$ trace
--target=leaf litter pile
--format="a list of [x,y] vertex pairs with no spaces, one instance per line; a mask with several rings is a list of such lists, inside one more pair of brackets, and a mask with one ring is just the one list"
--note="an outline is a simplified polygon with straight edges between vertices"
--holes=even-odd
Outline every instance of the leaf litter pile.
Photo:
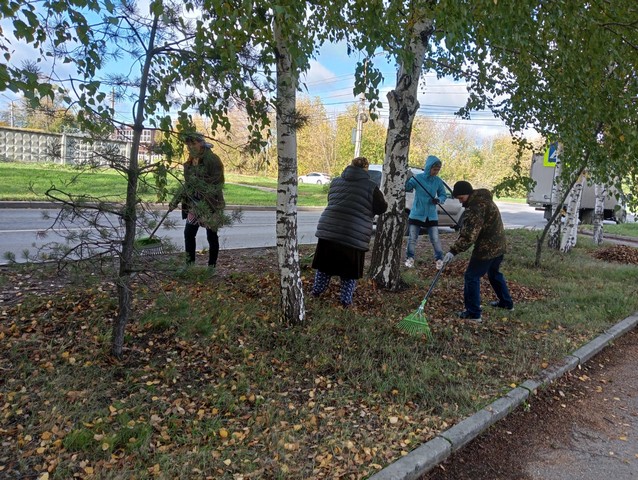
[[[457,259],[446,270],[425,309],[434,335],[432,342],[400,332],[395,324],[417,307],[435,272],[427,261],[411,271],[413,285],[396,294],[376,288],[369,279],[358,283],[352,308],[340,308],[338,281],[319,300],[306,295],[307,321],[303,326],[287,327],[278,321],[279,289],[275,249],[222,252],[215,277],[197,266],[189,274],[135,286],[135,318],[127,327],[125,356],[120,362],[109,357],[110,329],[118,307],[113,283],[96,281],[81,289],[48,279],[37,282],[26,270],[5,268],[0,323],[0,364],[0,478],[24,477],[41,479],[96,478],[112,479],[147,478],[240,479],[261,478],[365,478],[495,399],[584,340],[586,333],[548,324],[532,325],[500,311],[485,311],[484,324],[456,320],[453,313],[462,309],[463,272],[468,260]],[[544,289],[528,287],[508,281],[517,306],[539,302],[551,295]],[[312,247],[302,247],[303,291],[310,292],[313,274],[308,262]],[[481,288],[485,304],[492,296],[486,280]]]
[[625,264],[629,264],[638,265],[638,248],[625,245],[614,245],[595,250],[592,255],[596,258],[608,262],[615,262]]

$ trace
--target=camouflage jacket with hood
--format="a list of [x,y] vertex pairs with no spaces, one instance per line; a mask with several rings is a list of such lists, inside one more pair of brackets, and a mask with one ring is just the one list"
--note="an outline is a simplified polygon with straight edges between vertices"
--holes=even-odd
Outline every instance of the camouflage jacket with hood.
[[468,250],[474,243],[474,249],[471,257],[481,260],[488,260],[503,255],[506,251],[506,238],[500,213],[497,206],[493,201],[491,192],[486,189],[477,189],[472,192],[464,205],[465,209],[461,228],[458,239],[450,248],[450,252],[456,254]]

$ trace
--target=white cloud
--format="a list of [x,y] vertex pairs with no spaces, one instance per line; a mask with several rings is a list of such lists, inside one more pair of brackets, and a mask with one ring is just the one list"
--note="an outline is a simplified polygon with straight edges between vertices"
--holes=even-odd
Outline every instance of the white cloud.
[[309,70],[302,76],[301,81],[304,83],[312,85],[319,84],[334,80],[336,76],[332,71],[320,63],[316,60],[311,60]]

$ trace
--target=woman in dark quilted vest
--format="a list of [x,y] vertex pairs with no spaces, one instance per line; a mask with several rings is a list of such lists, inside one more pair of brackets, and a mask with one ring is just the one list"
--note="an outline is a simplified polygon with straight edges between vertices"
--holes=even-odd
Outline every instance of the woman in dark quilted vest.
[[373,231],[373,217],[386,211],[387,203],[375,182],[371,180],[368,171],[369,161],[364,157],[356,157],[340,176],[332,180],[328,195],[328,204],[319,220],[316,234],[318,241],[313,261],[312,267],[317,270],[312,291],[313,296],[318,297],[328,288],[332,276],[339,276],[341,283],[340,302],[345,307],[351,306],[357,279],[363,276],[365,253],[369,248],[369,244]]

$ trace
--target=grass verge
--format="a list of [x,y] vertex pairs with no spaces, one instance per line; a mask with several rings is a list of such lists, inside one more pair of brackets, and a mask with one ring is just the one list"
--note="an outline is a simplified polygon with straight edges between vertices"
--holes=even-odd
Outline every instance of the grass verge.
[[[453,312],[462,309],[462,285],[467,256],[461,255],[446,270],[429,300],[425,312],[434,334],[431,341],[401,333],[395,324],[416,309],[435,272],[424,241],[415,268],[405,273],[411,287],[397,294],[377,289],[371,281],[360,281],[352,309],[340,308],[337,283],[321,298],[306,297],[307,322],[287,328],[278,321],[279,296],[275,249],[234,251],[221,255],[215,276],[198,266],[155,283],[135,286],[136,317],[127,329],[126,358],[118,363],[108,357],[110,328],[117,309],[113,284],[103,283],[80,289],[73,286],[16,297],[2,307],[0,318],[0,390],[2,451],[0,455],[0,475],[57,479],[76,478],[127,479],[169,478],[216,479],[261,478],[365,478],[594,338],[610,325],[638,310],[637,266],[603,261],[593,257],[594,247],[582,242],[570,255],[545,251],[542,268],[534,269],[535,232],[508,231],[510,249],[503,267],[517,308],[513,313],[485,308],[483,325],[457,320]],[[35,281],[34,273],[22,266],[2,271],[16,284]],[[309,293],[313,272],[306,261],[313,248],[301,247],[304,291]],[[492,298],[488,283],[482,285],[484,305]],[[452,234],[443,234],[444,245],[453,239]]]
[[[638,238],[638,222],[633,223],[609,224],[604,225],[603,229],[604,235],[607,234],[617,236],[633,238]],[[593,232],[593,225],[580,225],[579,230],[591,233]]]
[[[65,192],[76,195],[90,193],[91,195],[104,201],[123,202],[126,194],[126,181],[120,174],[113,170],[80,173],[79,171],[70,167],[52,164],[33,164],[0,162],[0,200],[11,201],[46,201],[45,191],[53,185]],[[226,203],[230,205],[276,206],[276,180],[264,177],[227,174],[224,192]],[[307,185],[300,185],[298,191],[298,206],[325,206],[327,201],[327,186]],[[140,196],[144,201],[153,202],[157,200],[153,190],[154,180],[148,177],[149,185],[140,184]],[[172,178],[169,182],[169,188],[177,188],[177,181]]]

